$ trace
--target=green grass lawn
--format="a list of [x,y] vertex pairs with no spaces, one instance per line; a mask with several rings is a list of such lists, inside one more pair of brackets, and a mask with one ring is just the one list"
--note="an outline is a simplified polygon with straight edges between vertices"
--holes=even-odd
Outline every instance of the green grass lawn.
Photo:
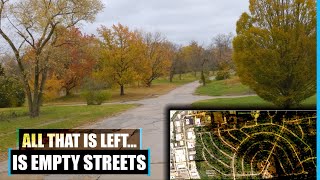
[[215,96],[232,95],[239,95],[250,94],[254,93],[249,87],[242,84],[241,83],[238,77],[235,76],[230,79],[224,80],[218,80],[220,81],[215,80],[209,83],[205,86],[201,86],[196,90],[196,94],[203,95]]
[[[267,108],[273,109],[277,108],[276,106],[269,102],[268,102],[257,96],[249,96],[251,97],[233,98],[228,98],[212,99],[200,101],[194,103],[191,105],[195,108],[208,108],[213,109],[211,108],[224,109],[269,109]],[[293,108],[314,109],[316,108],[316,95],[315,95],[311,97],[302,102],[301,107],[293,107]]]
[[57,128],[61,129],[66,128],[74,128],[96,122],[100,119],[114,115],[118,113],[129,109],[138,106],[133,104],[116,104],[112,105],[90,106],[49,106],[41,108],[41,115],[37,118],[29,118],[26,107],[18,108],[6,108],[0,109],[0,151],[2,155],[8,148],[16,146],[16,130],[20,128],[39,128],[37,129]]

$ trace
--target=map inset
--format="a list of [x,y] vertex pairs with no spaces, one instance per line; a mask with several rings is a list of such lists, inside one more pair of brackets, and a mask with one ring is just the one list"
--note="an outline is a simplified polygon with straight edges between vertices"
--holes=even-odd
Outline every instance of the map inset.
[[178,111],[170,110],[170,179],[262,179],[283,178],[287,177],[299,179],[315,179],[316,175],[316,111],[197,111]]

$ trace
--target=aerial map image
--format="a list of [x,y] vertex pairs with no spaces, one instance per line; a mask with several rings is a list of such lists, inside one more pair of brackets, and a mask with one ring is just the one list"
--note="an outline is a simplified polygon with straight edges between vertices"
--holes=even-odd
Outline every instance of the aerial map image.
[[189,110],[170,110],[170,179],[284,179],[316,179],[316,111],[267,111],[263,110],[245,111],[211,111]]

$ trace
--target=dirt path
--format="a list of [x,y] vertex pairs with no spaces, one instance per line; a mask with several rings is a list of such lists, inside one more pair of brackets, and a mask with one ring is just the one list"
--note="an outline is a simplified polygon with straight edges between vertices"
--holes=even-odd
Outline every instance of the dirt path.
[[[130,101],[124,103],[137,103],[142,105],[138,107],[122,113],[118,115],[101,121],[89,126],[83,127],[81,128],[96,129],[130,128],[143,128],[143,150],[150,147],[151,151],[151,177],[138,175],[123,175],[119,176],[107,175],[83,175],[80,179],[151,179],[166,179],[167,175],[165,173],[169,166],[169,164],[165,154],[169,149],[164,135],[168,133],[167,127],[168,121],[166,118],[166,106],[171,105],[189,105],[193,102],[201,100],[217,98],[223,98],[245,97],[243,96],[222,96],[217,97],[207,96],[201,96],[193,95],[196,88],[201,84],[197,81],[179,87],[164,95],[158,97],[136,101]],[[79,179],[79,175],[77,176],[69,175],[67,176],[49,175],[44,178],[53,180],[57,179],[61,180],[66,179]],[[0,173],[7,169],[6,165],[3,161],[0,165]],[[12,177],[18,177],[17,175]],[[4,176],[0,176],[0,178]]]

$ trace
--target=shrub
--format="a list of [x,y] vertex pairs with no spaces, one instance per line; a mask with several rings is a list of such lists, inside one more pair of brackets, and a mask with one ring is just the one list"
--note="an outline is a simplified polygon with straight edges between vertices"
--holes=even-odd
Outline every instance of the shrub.
[[100,105],[105,101],[110,99],[111,97],[111,93],[107,92],[108,91],[96,90],[90,90],[86,92],[83,95],[87,102],[87,105]]
[[0,108],[9,107],[19,107],[23,105],[25,101],[25,95],[23,87],[19,80],[13,78],[3,77],[5,76],[0,76]]
[[217,80],[223,80],[231,78],[230,77],[230,72],[227,70],[220,70],[222,71],[218,71],[215,78]]

